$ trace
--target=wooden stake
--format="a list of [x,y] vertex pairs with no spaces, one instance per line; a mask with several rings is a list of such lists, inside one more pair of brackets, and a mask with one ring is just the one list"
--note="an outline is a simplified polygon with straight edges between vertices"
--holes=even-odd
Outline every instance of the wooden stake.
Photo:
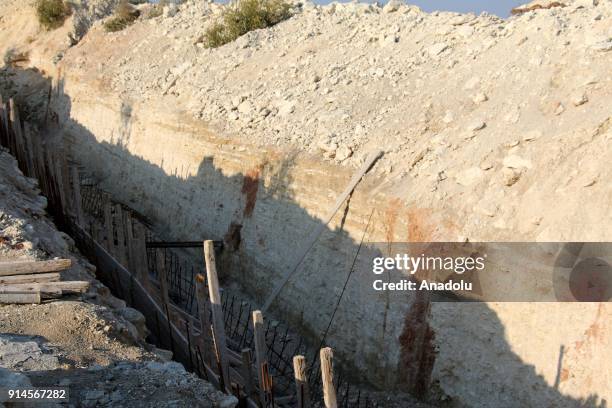
[[257,369],[259,385],[259,396],[261,406],[268,407],[272,400],[272,380],[269,372],[269,368],[267,356],[267,349],[265,337],[265,330],[263,326],[263,315],[259,310],[253,312],[252,316],[253,324],[255,349],[255,353]]
[[122,208],[120,204],[115,204],[114,209],[114,222],[117,239],[116,253],[116,257],[125,268],[128,268],[127,256],[125,242],[125,231],[123,219],[123,212]]
[[34,274],[52,272],[56,272],[68,269],[71,265],[71,259],[55,259],[57,260],[39,261],[18,261],[0,262],[0,276],[19,275]]
[[297,397],[297,408],[310,408],[310,399],[308,383],[307,376],[306,364],[306,360],[304,356],[300,355],[293,356],[293,363]]
[[334,379],[333,364],[333,352],[330,347],[320,349],[320,356],[322,380],[325,408],[338,408]]
[[104,244],[105,249],[111,254],[115,253],[114,252],[114,242],[113,227],[110,200],[105,201],[103,210],[104,214],[104,225],[105,229],[106,237]]
[[84,227],[85,225],[85,220],[82,208],[82,203],[80,185],[80,180],[77,166],[73,164],[70,169],[72,181],[73,205],[74,206],[77,223],[79,226]]
[[135,240],[135,254],[137,258],[137,274],[144,288],[149,291],[150,289],[149,275],[148,260],[146,249],[146,238],[145,227],[139,222],[137,220],[134,226]]
[[[159,276],[159,280],[161,296],[162,301],[164,305],[170,304],[169,298],[169,294],[167,278],[167,271],[165,267],[165,260],[161,256],[157,257],[156,255]],[[157,251],[157,256],[163,251]]]
[[228,390],[231,390],[231,384],[229,374],[229,365],[226,356],[227,345],[225,331],[220,291],[216,267],[213,240],[208,240],[204,242],[204,255],[205,259],[209,292],[212,314],[214,337],[217,342],[221,371],[224,383]]

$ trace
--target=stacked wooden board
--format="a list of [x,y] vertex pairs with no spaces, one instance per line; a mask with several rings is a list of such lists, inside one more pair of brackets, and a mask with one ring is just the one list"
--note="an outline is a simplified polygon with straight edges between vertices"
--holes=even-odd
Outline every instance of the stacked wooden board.
[[71,259],[55,259],[44,261],[0,261],[0,303],[16,303],[20,304],[39,303],[45,299],[61,298],[63,295],[85,293],[89,288],[89,281],[60,281],[60,271],[68,269],[71,265]]

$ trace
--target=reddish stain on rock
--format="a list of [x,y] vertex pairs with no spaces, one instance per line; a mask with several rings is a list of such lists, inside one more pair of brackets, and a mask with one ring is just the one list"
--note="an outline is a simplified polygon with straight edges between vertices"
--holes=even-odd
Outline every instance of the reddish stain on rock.
[[431,242],[433,237],[433,229],[430,224],[431,211],[423,208],[410,208],[406,214],[408,222],[408,231],[407,238],[408,242]]
[[405,317],[403,331],[399,338],[400,346],[400,353],[399,372],[403,374],[399,382],[407,387],[409,392],[418,398],[422,398],[427,394],[429,387],[436,355],[434,343],[435,333],[429,324],[430,302],[429,295],[422,292],[417,292],[416,298],[411,308]]
[[390,199],[385,212],[384,222],[385,226],[386,238],[387,243],[391,243],[394,242],[395,228],[400,207],[403,205],[398,197]]
[[244,217],[251,217],[254,210],[257,198],[257,194],[259,187],[260,173],[263,168],[263,165],[260,165],[255,168],[248,171],[244,177],[241,192],[246,197],[246,201],[243,213]]

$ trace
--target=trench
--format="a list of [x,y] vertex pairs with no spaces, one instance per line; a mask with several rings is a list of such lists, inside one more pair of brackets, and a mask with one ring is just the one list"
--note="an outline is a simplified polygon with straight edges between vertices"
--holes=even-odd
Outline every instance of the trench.
[[[288,325],[268,318],[262,330],[265,343],[266,369],[273,380],[265,398],[258,400],[253,371],[258,371],[244,360],[244,352],[258,348],[255,343],[257,335],[250,319],[255,308],[252,301],[237,290],[222,290],[221,305],[224,334],[227,339],[230,372],[236,372],[237,380],[230,375],[230,384],[225,384],[221,369],[221,358],[214,339],[212,348],[201,321],[205,313],[214,318],[211,298],[201,299],[197,293],[196,277],[207,272],[202,262],[194,263],[195,255],[185,248],[201,248],[197,242],[164,242],[150,227],[150,221],[126,205],[113,200],[111,194],[100,189],[70,155],[62,138],[52,138],[28,123],[21,121],[15,101],[11,99],[5,106],[0,99],[1,142],[15,156],[24,175],[38,180],[41,191],[48,199],[48,211],[58,227],[73,238],[79,250],[97,269],[96,276],[112,293],[143,314],[150,334],[148,342],[172,351],[173,359],[183,364],[185,368],[224,390],[235,394],[240,399],[240,406],[295,406],[297,399],[292,361],[295,355],[306,355],[311,363],[308,370],[309,395],[314,405],[321,404],[323,393],[317,351]],[[376,398],[361,387],[355,386],[338,371],[334,383],[338,396],[338,406],[377,407]],[[222,257],[225,248],[235,246],[235,235],[229,234],[224,240],[215,242],[215,252]],[[252,185],[246,196],[253,198]],[[246,203],[251,212],[255,203]],[[201,306],[211,310],[202,311]]]

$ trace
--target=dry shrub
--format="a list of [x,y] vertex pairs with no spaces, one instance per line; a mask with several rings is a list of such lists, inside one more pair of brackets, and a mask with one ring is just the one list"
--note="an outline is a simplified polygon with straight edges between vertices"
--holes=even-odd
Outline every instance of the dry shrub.
[[61,27],[66,19],[71,13],[70,6],[62,0],[37,0],[35,4],[36,12],[39,23],[47,30],[52,30]]
[[205,33],[205,45],[212,48],[220,46],[230,42],[247,33],[254,30],[270,27],[290,17],[291,13],[290,10],[291,6],[283,0],[240,0],[237,4],[223,13],[221,21],[213,24]]
[[124,29],[133,23],[139,16],[139,11],[134,8],[127,0],[123,0],[118,3],[114,13],[113,17],[108,20],[104,23],[104,28],[109,32],[113,32],[120,31]]

